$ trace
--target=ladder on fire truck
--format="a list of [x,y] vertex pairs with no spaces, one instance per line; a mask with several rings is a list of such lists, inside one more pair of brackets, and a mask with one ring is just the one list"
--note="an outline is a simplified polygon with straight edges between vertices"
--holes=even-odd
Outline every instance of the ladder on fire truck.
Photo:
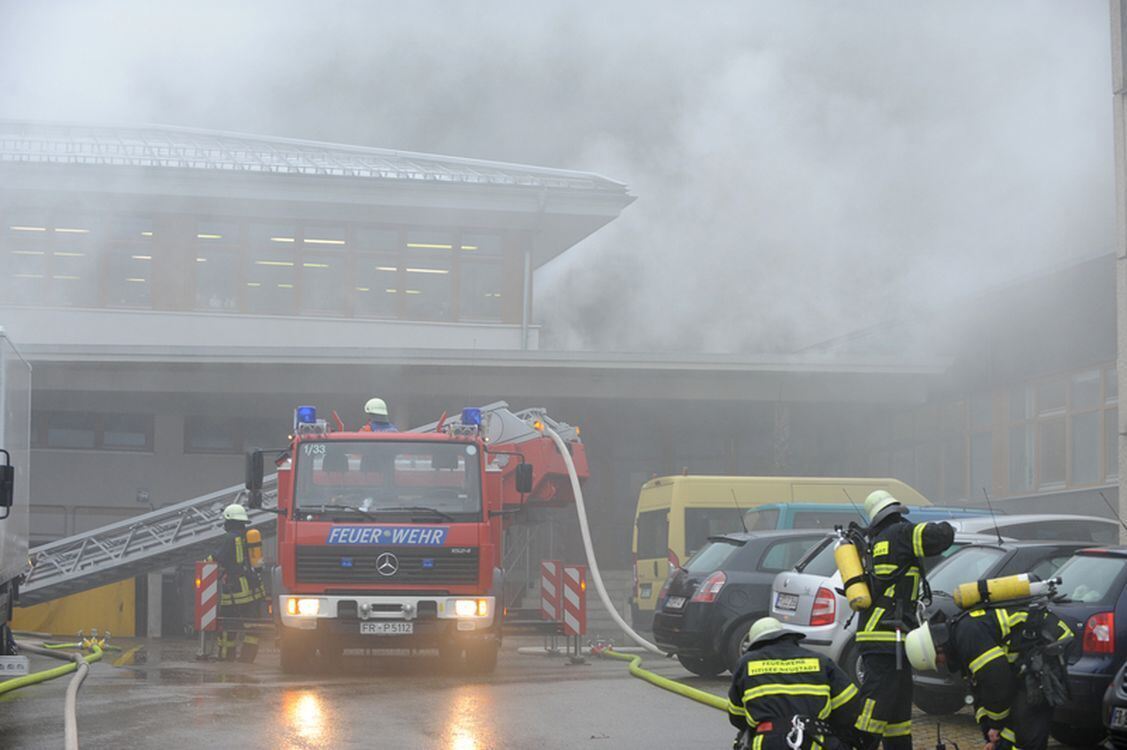
[[[20,589],[20,604],[28,606],[179,564],[202,559],[214,549],[223,533],[222,511],[228,504],[245,501],[245,489],[241,484],[229,487],[108,525],[33,548],[29,553],[29,568]],[[579,435],[575,428],[550,418],[542,408],[532,408],[513,413],[506,402],[500,401],[481,407],[484,427],[491,444],[515,444],[542,437],[532,425],[540,419],[568,439]],[[251,525],[267,534],[276,524],[276,515],[267,511],[248,509]],[[276,505],[276,477],[275,473],[264,478],[263,504],[267,509]],[[416,433],[433,431],[440,423],[434,422],[408,431]],[[445,419],[444,426],[461,425],[461,415]]]

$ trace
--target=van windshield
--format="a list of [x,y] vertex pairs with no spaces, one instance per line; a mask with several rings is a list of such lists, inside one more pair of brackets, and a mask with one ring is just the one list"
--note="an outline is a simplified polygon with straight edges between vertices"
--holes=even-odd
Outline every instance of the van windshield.
[[686,553],[690,554],[694,551],[701,549],[710,537],[743,530],[740,509],[730,506],[709,508],[692,507],[686,508],[684,512],[685,526],[685,547]]

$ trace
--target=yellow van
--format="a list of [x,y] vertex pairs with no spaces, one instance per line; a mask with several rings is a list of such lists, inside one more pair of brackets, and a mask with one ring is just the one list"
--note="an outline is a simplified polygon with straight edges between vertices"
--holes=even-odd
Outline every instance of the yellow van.
[[[632,609],[635,624],[645,628],[650,626],[660,590],[671,570],[681,565],[713,535],[742,530],[741,514],[748,529],[827,528],[859,519],[859,509],[870,492],[883,488],[907,505],[930,505],[929,501],[913,488],[899,480],[888,478],[689,476],[655,477],[643,485],[638,500],[633,542],[634,586]],[[819,506],[816,513],[814,509],[800,510],[796,504]]]

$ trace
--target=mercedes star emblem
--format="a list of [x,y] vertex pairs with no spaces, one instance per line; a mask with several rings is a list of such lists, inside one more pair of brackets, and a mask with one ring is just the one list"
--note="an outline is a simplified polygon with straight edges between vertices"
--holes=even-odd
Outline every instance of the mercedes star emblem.
[[383,576],[387,577],[395,575],[399,568],[399,562],[397,557],[389,551],[378,556],[376,562],[377,571]]

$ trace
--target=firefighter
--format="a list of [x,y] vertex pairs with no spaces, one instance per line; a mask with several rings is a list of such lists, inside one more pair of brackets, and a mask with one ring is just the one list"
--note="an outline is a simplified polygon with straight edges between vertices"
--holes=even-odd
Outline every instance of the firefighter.
[[[262,617],[261,607],[265,599],[264,586],[257,572],[252,565],[246,531],[249,520],[246,510],[242,505],[235,503],[227,506],[223,512],[225,535],[216,552],[210,557],[220,564],[221,573],[220,618],[240,620]],[[258,639],[241,628],[232,628],[226,621],[218,639],[219,660],[236,660],[236,649],[239,661],[250,663],[254,661],[258,648]]]
[[774,617],[762,617],[752,625],[748,634],[750,645],[734,672],[728,701],[729,720],[740,732],[734,747],[756,750],[821,747],[830,750],[858,747],[872,738],[854,727],[858,711],[857,688],[831,660],[799,645],[804,635],[788,630]]
[[1071,628],[1042,602],[1031,605],[980,607],[947,620],[939,616],[909,633],[906,639],[906,655],[916,669],[932,671],[945,664],[950,671],[961,671],[971,684],[976,718],[989,750],[1043,750],[1047,746],[1053,709],[1067,698],[1066,650],[1073,642],[1074,634]]
[[859,611],[856,641],[863,663],[863,678],[860,690],[861,708],[857,728],[882,736],[885,750],[911,750],[912,675],[910,665],[904,662],[902,638],[918,625],[917,612],[921,595],[927,593],[922,558],[941,553],[953,543],[954,528],[946,522],[913,524],[904,517],[910,511],[888,492],[878,489],[865,499],[865,511],[869,524],[866,534],[869,563],[872,578],[870,607]]
[[378,398],[371,398],[366,403],[364,409],[366,422],[359,431],[384,432],[397,432],[398,428],[389,420],[388,409],[385,400]]

